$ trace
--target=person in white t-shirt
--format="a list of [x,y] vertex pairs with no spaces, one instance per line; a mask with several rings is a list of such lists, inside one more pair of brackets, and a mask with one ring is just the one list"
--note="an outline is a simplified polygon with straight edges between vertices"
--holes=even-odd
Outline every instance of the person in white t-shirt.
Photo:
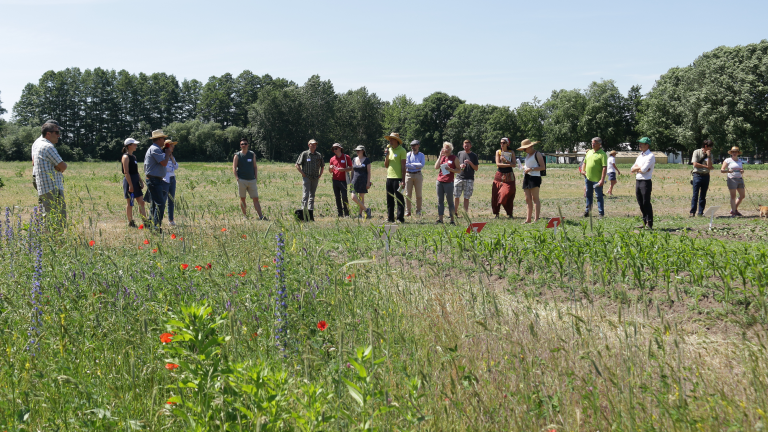
[[[743,162],[740,158],[741,152],[738,146],[733,146],[729,152],[731,157],[724,160],[721,169],[721,173],[727,173],[727,184],[730,194],[731,216],[743,216],[738,210],[739,205],[742,203],[745,197],[745,187],[743,179]],[[736,196],[738,191],[738,199]]]
[[616,161],[615,157],[617,153],[615,150],[609,153],[607,171],[607,175],[610,181],[610,187],[606,195],[612,196],[613,194],[612,192],[615,184],[617,183],[617,175],[622,175],[616,166]]
[[643,225],[636,227],[638,228],[653,229],[653,210],[651,202],[652,184],[652,176],[655,165],[655,156],[649,149],[651,143],[651,139],[647,137],[642,137],[638,142],[641,153],[637,158],[635,163],[631,168],[631,172],[636,174],[636,198],[642,214],[643,221]]

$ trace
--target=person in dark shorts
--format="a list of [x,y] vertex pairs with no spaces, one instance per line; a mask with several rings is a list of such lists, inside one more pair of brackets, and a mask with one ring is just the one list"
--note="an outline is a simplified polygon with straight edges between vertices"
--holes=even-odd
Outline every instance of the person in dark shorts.
[[129,138],[124,141],[124,146],[122,150],[121,165],[122,171],[124,175],[123,184],[124,196],[127,201],[126,213],[129,223],[129,227],[136,227],[133,217],[133,209],[134,203],[138,203],[140,213],[142,218],[146,218],[146,214],[142,191],[145,186],[139,174],[137,160],[133,153],[136,149],[139,142],[133,138]]
[[353,174],[352,183],[352,201],[359,205],[359,210],[358,218],[362,218],[362,213],[365,212],[368,219],[372,217],[370,208],[366,207],[364,202],[364,198],[368,190],[371,186],[371,160],[367,157],[364,145],[358,145],[355,149],[357,155],[352,161]]
[[[525,193],[527,208],[527,214],[525,223],[530,223],[538,221],[540,214],[541,205],[539,197],[539,193],[542,180],[541,173],[545,168],[543,155],[532,147],[539,142],[532,142],[528,139],[522,140],[521,147],[516,150],[526,152],[523,186],[522,187]],[[531,219],[535,208],[535,219]]]

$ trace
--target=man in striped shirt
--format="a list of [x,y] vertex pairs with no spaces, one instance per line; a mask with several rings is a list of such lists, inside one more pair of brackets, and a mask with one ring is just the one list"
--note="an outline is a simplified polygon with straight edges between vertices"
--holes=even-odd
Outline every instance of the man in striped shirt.
[[41,212],[47,223],[54,223],[61,222],[61,225],[66,225],[66,207],[63,184],[63,173],[68,166],[63,160],[54,146],[58,141],[61,133],[61,129],[57,122],[50,120],[41,127],[41,135],[34,143],[32,148],[33,173],[38,193],[38,200]]

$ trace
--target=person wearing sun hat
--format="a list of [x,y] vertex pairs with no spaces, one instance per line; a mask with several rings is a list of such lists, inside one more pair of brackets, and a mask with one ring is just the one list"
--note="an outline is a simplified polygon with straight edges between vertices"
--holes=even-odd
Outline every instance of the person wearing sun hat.
[[[743,161],[738,157],[742,154],[738,146],[733,146],[728,153],[730,154],[730,158],[725,159],[721,167],[721,173],[727,173],[727,186],[730,194],[731,216],[743,216],[738,210],[739,205],[742,203],[745,197],[745,185],[743,179]],[[736,196],[738,191],[738,199]]]
[[145,154],[144,165],[144,169],[147,180],[146,181],[149,196],[151,221],[153,228],[159,229],[161,225],[165,210],[169,188],[169,184],[164,181],[167,172],[166,167],[171,160],[172,149],[169,148],[163,149],[165,141],[168,137],[160,129],[152,131],[151,139],[152,143]]
[[[405,187],[404,176],[406,169],[406,161],[407,153],[402,147],[402,140],[399,134],[394,132],[384,138],[390,142],[385,150],[385,166],[387,169],[386,194],[388,214],[388,222],[393,223],[397,220],[399,222],[404,223],[404,198],[401,191]],[[395,219],[395,206],[397,206],[397,214]]]
[[[532,143],[530,139],[526,139],[521,142],[521,147],[516,150],[526,152],[523,186],[527,207],[526,219],[525,223],[537,222],[540,217],[541,204],[539,197],[540,188],[542,181],[541,176],[541,172],[545,170],[545,164],[544,157],[541,153],[534,149],[534,146],[540,142],[538,141]],[[532,221],[532,219],[535,209],[535,217]]]
[[367,156],[366,151],[364,146],[358,145],[355,150],[357,156],[352,160],[353,175],[352,182],[352,199],[359,207],[359,211],[358,218],[363,218],[362,213],[365,212],[368,219],[372,218],[371,209],[365,206],[365,196],[371,186],[371,161]]
[[631,168],[631,172],[636,174],[636,198],[642,214],[643,221],[643,225],[636,228],[653,229],[653,210],[651,202],[652,184],[652,176],[655,165],[655,156],[650,150],[651,139],[647,137],[643,137],[638,140],[638,144],[641,152],[636,161]]
[[129,223],[129,227],[136,228],[133,218],[133,210],[134,202],[139,203],[139,210],[142,218],[146,218],[146,214],[142,191],[144,186],[138,171],[138,163],[136,158],[133,154],[140,142],[132,138],[128,138],[124,142],[121,159],[121,168],[124,176],[123,183],[124,196],[127,202],[126,213]]
[[332,148],[334,155],[329,161],[329,165],[332,175],[333,190],[336,202],[338,217],[349,217],[349,205],[347,196],[348,182],[348,173],[352,171],[352,161],[350,157],[344,153],[343,146],[339,143],[333,143]]
[[303,185],[302,208],[309,212],[309,220],[314,222],[314,205],[316,192],[319,182],[324,170],[324,162],[322,154],[316,151],[318,143],[315,139],[311,139],[308,143],[308,149],[301,153],[298,158],[295,165],[298,172],[302,175]]

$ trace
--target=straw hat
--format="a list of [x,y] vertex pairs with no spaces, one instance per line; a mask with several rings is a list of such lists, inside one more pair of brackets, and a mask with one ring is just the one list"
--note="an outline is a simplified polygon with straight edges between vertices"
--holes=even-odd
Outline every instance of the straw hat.
[[729,151],[728,153],[731,154],[738,152],[739,155],[743,154],[742,153],[739,148],[738,146],[733,146]]
[[170,140],[165,140],[163,148],[166,148],[172,145],[174,145],[174,146],[179,143],[178,142],[174,142]]
[[160,138],[168,138],[168,136],[164,134],[164,132],[160,129],[158,130],[156,130],[152,131],[151,140],[154,140]]
[[539,143],[539,141],[533,142],[532,142],[528,139],[526,139],[521,142],[521,147],[517,149],[517,151],[521,151],[533,146]]
[[617,153],[618,152],[614,150],[609,153],[611,156],[615,156]]
[[394,132],[389,135],[382,138],[389,140],[387,139],[393,139],[397,140],[399,144],[402,144],[402,140],[400,137],[399,133],[396,133]]

